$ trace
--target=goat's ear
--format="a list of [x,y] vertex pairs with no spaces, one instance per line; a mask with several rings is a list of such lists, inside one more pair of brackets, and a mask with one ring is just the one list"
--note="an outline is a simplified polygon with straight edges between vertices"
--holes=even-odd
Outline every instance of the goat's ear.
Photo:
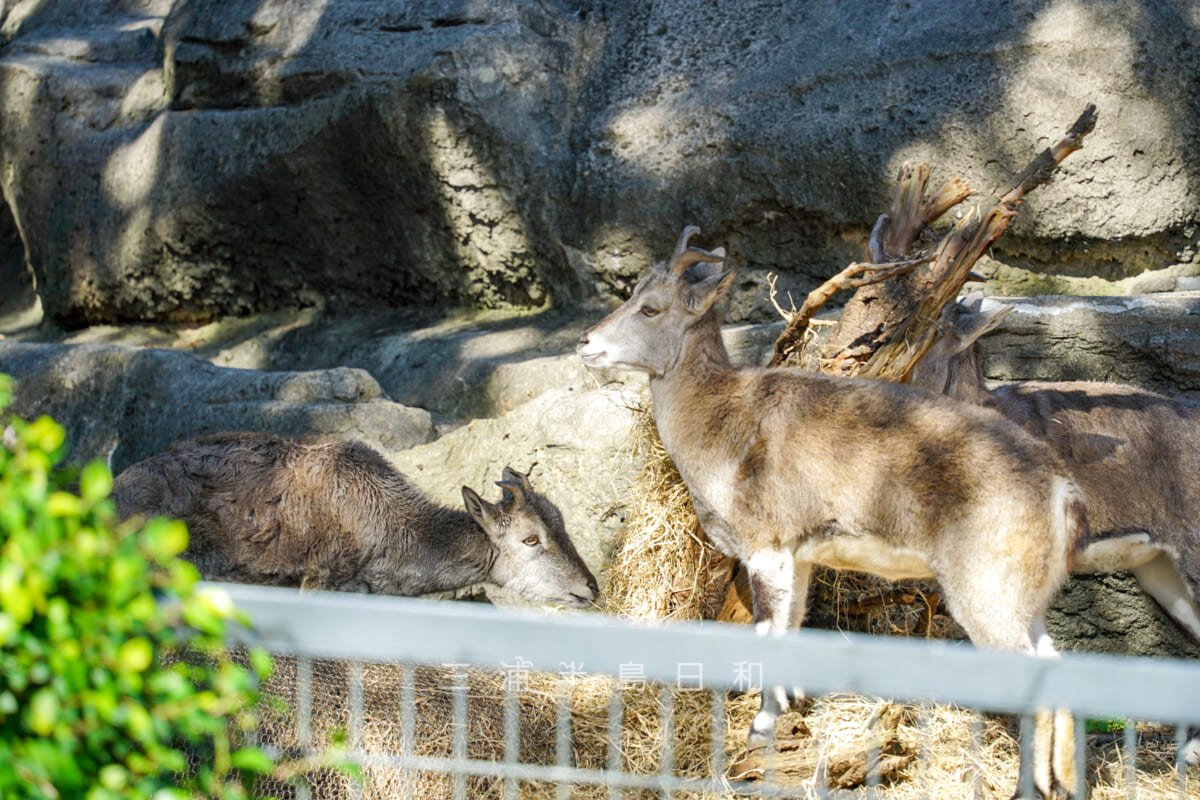
[[490,535],[501,512],[499,507],[485,500],[469,486],[462,486],[462,494],[465,507],[469,515]]
[[963,296],[957,303],[960,313],[967,314],[975,314],[981,311],[984,294],[982,291],[972,291]]
[[737,275],[737,269],[731,269],[722,273],[718,273],[700,280],[688,288],[688,307],[700,314],[704,314],[715,304],[727,295]]
[[526,494],[532,493],[534,491],[526,475],[516,470],[509,466],[505,466],[502,472],[502,482],[518,484],[523,489]]
[[1005,305],[991,311],[960,315],[954,326],[954,330],[960,343],[959,352],[963,352],[980,338],[986,334],[998,328],[1010,312],[1014,310],[1014,305]]

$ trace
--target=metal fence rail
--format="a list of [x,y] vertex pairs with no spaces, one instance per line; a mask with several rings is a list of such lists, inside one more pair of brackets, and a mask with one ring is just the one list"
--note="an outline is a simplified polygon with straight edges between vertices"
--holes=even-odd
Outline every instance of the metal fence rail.
[[[746,627],[712,623],[665,623],[648,627],[597,614],[540,614],[469,604],[222,584],[237,606],[250,614],[255,627],[239,634],[240,641],[297,659],[297,723],[299,740],[313,753],[307,717],[321,700],[311,694],[311,659],[338,659],[350,663],[348,756],[361,765],[439,772],[455,776],[454,797],[466,797],[465,776],[505,777],[504,796],[516,797],[517,780],[556,782],[559,797],[567,797],[570,784],[603,784],[617,798],[622,787],[656,789],[666,798],[675,789],[719,793],[746,791],[762,796],[824,795],[820,780],[803,791],[768,781],[739,785],[723,778],[725,691],[712,691],[712,778],[675,775],[671,747],[673,688],[742,689],[750,666],[754,685],[802,686],[809,695],[850,692],[914,702],[934,702],[1025,716],[1044,708],[1068,708],[1081,717],[1153,721],[1175,727],[1175,740],[1182,745],[1188,725],[1200,725],[1200,664],[1181,660],[1074,654],[1051,660],[978,650],[965,644],[803,630],[777,638],[760,637]],[[503,759],[467,758],[465,677],[451,688],[455,737],[449,757],[417,755],[413,745],[415,709],[412,669],[404,669],[399,691],[401,744],[395,753],[363,752],[354,726],[362,724],[362,664],[366,662],[472,666],[506,670],[517,664],[527,670],[605,674],[661,687],[663,750],[658,774],[634,774],[620,769],[621,699],[615,693],[608,719],[608,768],[586,769],[571,764],[569,735],[560,697],[554,765],[519,762],[518,708],[512,690],[505,695]],[[1188,792],[1184,766],[1177,763],[1179,797]],[[1135,752],[1137,730],[1128,723],[1125,745]],[[1128,797],[1136,796],[1135,773],[1129,772]]]

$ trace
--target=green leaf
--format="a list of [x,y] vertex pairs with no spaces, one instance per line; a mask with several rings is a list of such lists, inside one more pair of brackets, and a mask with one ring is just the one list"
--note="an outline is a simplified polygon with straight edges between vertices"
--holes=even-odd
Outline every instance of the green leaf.
[[10,615],[18,626],[26,623],[32,618],[34,599],[28,587],[23,580],[24,576],[21,566],[12,561],[0,568],[0,609]]
[[41,416],[27,427],[23,433],[22,437],[26,443],[37,448],[46,453],[53,453],[62,445],[65,439],[65,432],[63,427],[47,416]]
[[34,693],[31,699],[28,714],[28,723],[31,730],[42,736],[47,736],[52,733],[60,708],[60,702],[56,693],[48,688],[43,688]]
[[108,790],[116,792],[124,788],[128,780],[129,775],[125,767],[119,764],[109,764],[99,769],[99,777],[101,785]]
[[55,491],[46,500],[46,510],[49,515],[56,518],[71,517],[77,517],[82,513],[83,507],[79,498],[65,491]]
[[85,562],[89,561],[99,553],[101,545],[100,537],[95,530],[84,528],[75,533],[71,541],[71,547],[73,555]]
[[262,774],[270,774],[274,768],[274,761],[257,748],[247,747],[234,752],[231,757],[231,763],[234,768],[247,770]]
[[194,565],[181,559],[174,559],[168,566],[168,572],[170,576],[170,584],[177,591],[182,594],[189,592],[200,579],[200,574]]
[[256,675],[262,680],[268,679],[274,668],[274,664],[273,657],[265,650],[261,648],[252,648],[249,653],[249,659]]
[[1101,718],[1097,719],[1089,719],[1086,723],[1086,731],[1089,733],[1111,733],[1123,731],[1126,722],[1124,719],[1108,718]]
[[148,669],[153,661],[153,648],[149,640],[143,637],[139,637],[127,641],[121,645],[118,655],[118,663],[123,671],[140,673]]
[[202,587],[195,592],[191,598],[198,609],[217,619],[228,619],[234,616],[235,610],[231,597],[222,587],[209,585]]
[[86,500],[93,503],[108,497],[112,489],[113,481],[112,475],[105,463],[101,461],[92,461],[84,467],[80,476],[80,494]]
[[126,715],[126,726],[132,736],[138,741],[145,742],[151,739],[154,733],[153,721],[147,710],[142,706],[134,702],[126,702],[122,708]]
[[109,579],[114,590],[117,590],[116,595],[121,595],[134,590],[145,571],[145,564],[141,558],[122,555],[114,558],[109,565]]
[[141,542],[153,559],[161,566],[165,566],[174,558],[184,552],[188,543],[188,533],[185,523],[178,521],[160,517],[152,520],[145,527],[141,535]]

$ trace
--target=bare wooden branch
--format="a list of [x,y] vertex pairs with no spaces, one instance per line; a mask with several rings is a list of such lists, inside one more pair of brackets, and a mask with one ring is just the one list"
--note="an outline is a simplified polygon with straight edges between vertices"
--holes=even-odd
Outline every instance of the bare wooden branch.
[[926,224],[923,212],[923,199],[931,168],[925,163],[919,163],[914,167],[906,163],[902,168],[897,179],[897,186],[890,213],[891,224],[884,240],[885,257],[907,256],[911,254],[911,245],[919,232]]
[[941,278],[933,283],[899,331],[875,351],[859,373],[864,376],[906,382],[917,363],[941,335],[936,325],[942,308],[957,297],[968,274],[978,258],[1004,233],[1017,209],[998,203],[978,226],[970,225],[955,229],[943,242],[947,247],[939,248],[939,253],[945,253],[947,266]]
[[[852,375],[857,373],[876,348],[885,343],[902,324],[932,279],[934,268],[920,268],[900,277],[856,292],[845,305],[841,318],[822,346],[819,361],[820,369],[831,374]],[[869,252],[871,262],[914,258],[934,251],[938,240],[930,225],[969,195],[971,186],[960,176],[956,176],[930,197],[925,196],[930,170],[928,164],[905,165],[899,174],[889,215],[882,215],[872,230]],[[863,355],[850,359],[846,354],[851,348]],[[862,350],[863,343],[870,344],[870,350]]]
[[975,263],[1006,231],[1020,204],[1029,192],[1050,180],[1054,171],[1067,156],[1082,148],[1084,137],[1095,129],[1096,107],[1090,104],[1060,141],[1037,156],[1016,178],[1013,186],[975,227],[970,219],[961,220],[942,243],[951,247],[941,247],[930,273],[935,277],[926,293],[922,294],[915,309],[886,344],[878,348],[859,373],[866,376],[906,382],[917,363],[942,335],[936,324],[943,307],[957,297]]
[[931,224],[939,219],[950,209],[964,201],[970,194],[972,190],[969,184],[960,174],[949,181],[934,195],[923,202],[923,218],[927,224]]
[[769,291],[768,298],[771,303],[778,313],[785,321],[790,322],[796,314],[797,310],[789,292],[790,310],[784,309],[778,301],[777,296],[777,282],[778,276],[774,273],[768,273],[766,277]]
[[1088,106],[1060,141],[1037,156],[1017,177],[1013,187],[1000,199],[1000,203],[1014,207],[1020,204],[1029,192],[1051,180],[1054,171],[1066,157],[1082,148],[1084,137],[1093,132],[1097,119],[1096,107],[1093,103]]
[[905,605],[914,603],[918,597],[916,593],[894,589],[882,594],[877,594],[843,606],[842,611],[847,614],[854,616],[863,615],[881,607],[898,604]]
[[[909,272],[918,266],[929,262],[931,258],[922,258],[879,264],[860,262],[852,263],[809,294],[801,308],[789,317],[785,315],[789,325],[777,340],[775,352],[768,366],[779,366],[793,353],[798,350],[805,329],[815,314],[839,291],[858,288],[879,283]],[[866,273],[872,273],[865,277],[857,277]]]
[[[836,337],[832,337],[821,363],[836,367],[840,374],[856,374],[905,382],[918,362],[941,335],[936,326],[943,306],[958,296],[975,263],[1006,230],[1026,194],[1048,181],[1065,158],[1082,147],[1084,137],[1094,129],[1096,117],[1095,105],[1089,105],[1061,140],[1036,157],[1016,178],[1013,186],[982,219],[973,213],[965,214],[942,239],[929,269],[855,297],[847,305]],[[955,179],[923,204],[932,212],[944,210],[966,184]],[[912,203],[911,185],[898,186],[893,210],[899,203]],[[873,352],[851,359],[842,356],[851,346],[859,352],[864,341],[870,344]],[[921,244],[915,241],[906,245],[910,251],[921,249]],[[921,229],[913,227],[913,236],[918,236]],[[905,247],[897,242],[892,248]]]

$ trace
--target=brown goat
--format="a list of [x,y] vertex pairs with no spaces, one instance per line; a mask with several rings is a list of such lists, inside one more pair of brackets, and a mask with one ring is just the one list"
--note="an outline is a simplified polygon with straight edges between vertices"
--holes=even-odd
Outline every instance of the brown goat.
[[[755,622],[763,633],[781,634],[804,620],[810,572],[814,564],[871,572],[890,579],[936,576],[952,613],[977,645],[1050,656],[1054,649],[1044,629],[1044,612],[1066,574],[1073,551],[1087,539],[1086,516],[1076,488],[1049,447],[993,412],[887,382],[822,376],[791,369],[733,367],[721,338],[718,304],[732,286],[735,270],[722,271],[723,250],[708,252],[687,246],[695,227],[685,230],[668,265],[657,265],[637,286],[629,300],[583,335],[576,350],[587,366],[649,372],[655,420],[661,439],[687,486],[701,525],[719,551],[743,560],[751,580]],[[1037,788],[1046,795],[1076,786],[1070,716],[1040,713],[1036,726],[1033,773]],[[766,691],[751,730],[751,744],[769,740],[787,693]]]
[[228,433],[175,444],[170,450],[128,467],[114,481],[113,497],[119,517],[164,515],[186,522],[191,536],[185,555],[209,579],[261,584],[398,595],[413,595],[449,590],[485,581],[505,586],[531,600],[587,607],[598,595],[597,583],[566,534],[558,508],[534,491],[524,475],[507,467],[502,475],[503,501],[491,504],[467,486],[462,489],[466,511],[442,507],[427,498],[375,451],[363,444],[324,438],[291,439],[267,433]]
[[1155,393],[1122,384],[1102,382],[1024,382],[1000,386],[990,392],[985,384],[977,348],[978,338],[999,326],[1013,306],[1000,306],[984,312],[982,295],[970,295],[957,307],[947,307],[944,336],[919,363],[912,377],[912,385],[996,410],[1035,436],[1046,441],[1059,453],[1085,498],[1094,539],[1073,565],[1076,572],[1131,570],[1141,585],[1182,626],[1200,643],[1200,410]]

